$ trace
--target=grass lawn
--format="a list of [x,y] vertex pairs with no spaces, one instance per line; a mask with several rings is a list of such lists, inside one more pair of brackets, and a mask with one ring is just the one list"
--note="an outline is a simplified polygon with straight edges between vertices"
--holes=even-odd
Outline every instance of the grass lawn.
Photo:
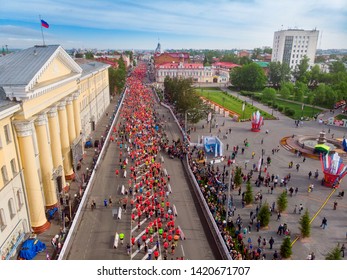
[[294,110],[295,112],[294,116],[290,117],[294,119],[300,119],[302,115],[305,119],[307,117],[309,118],[314,116],[315,114],[320,113],[323,111],[314,107],[304,106],[304,109],[302,113],[302,105],[281,100],[276,100],[275,102],[278,106],[282,106],[283,108],[287,107]]
[[345,114],[340,114],[336,116],[335,115],[335,119],[339,120],[346,119],[347,119],[347,115]]
[[237,98],[224,93],[224,92],[219,89],[205,88],[196,89],[197,94],[206,98],[240,115],[240,119],[251,119],[252,113],[258,110],[264,119],[276,119],[272,115],[267,113],[248,103],[246,104],[244,112],[242,110],[242,103],[244,102]]

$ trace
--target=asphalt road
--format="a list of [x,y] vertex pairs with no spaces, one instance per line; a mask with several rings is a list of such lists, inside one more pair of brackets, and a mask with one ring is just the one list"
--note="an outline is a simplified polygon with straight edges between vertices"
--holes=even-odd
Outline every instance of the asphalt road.
[[[90,191],[87,205],[83,211],[81,221],[75,235],[71,241],[71,246],[67,256],[67,260],[114,260],[145,259],[146,255],[143,249],[138,253],[136,244],[131,250],[129,256],[126,251],[126,244],[133,235],[136,239],[141,237],[145,225],[149,221],[145,221],[140,230],[133,227],[138,225],[131,222],[130,208],[127,209],[127,213],[122,212],[122,216],[120,220],[111,214],[121,205],[117,202],[125,196],[121,194],[121,189],[122,185],[127,186],[128,178],[116,177],[114,170],[119,168],[119,153],[115,142],[111,142],[103,160],[97,171],[95,182]],[[172,188],[172,192],[170,195],[170,202],[176,207],[178,216],[175,219],[175,224],[181,228],[186,238],[185,240],[180,240],[174,255],[169,254],[167,259],[174,259],[181,257],[193,260],[207,260],[219,258],[214,249],[214,240],[211,240],[209,232],[203,222],[199,208],[194,198],[180,159],[171,159],[162,151],[157,159],[163,156],[164,161],[163,165],[170,176],[170,184]],[[170,140],[176,140],[181,135],[178,127],[167,109],[157,104],[156,109],[160,116],[164,115],[166,126],[166,132]],[[113,247],[114,241],[114,237],[116,233],[124,232],[125,236],[124,246],[119,244],[118,248]],[[112,206],[104,207],[103,202],[105,198],[108,199],[110,195],[113,201]],[[93,198],[96,202],[97,206],[93,212],[89,206]],[[155,235],[154,242],[158,239]]]

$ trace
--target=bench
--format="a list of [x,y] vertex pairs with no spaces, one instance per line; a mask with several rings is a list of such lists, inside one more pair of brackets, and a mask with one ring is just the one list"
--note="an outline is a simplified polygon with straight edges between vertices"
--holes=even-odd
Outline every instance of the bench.
[[114,238],[113,248],[117,248],[118,247],[119,237],[118,233],[116,231]]
[[122,209],[123,208],[119,207],[118,212],[117,219],[121,219]]

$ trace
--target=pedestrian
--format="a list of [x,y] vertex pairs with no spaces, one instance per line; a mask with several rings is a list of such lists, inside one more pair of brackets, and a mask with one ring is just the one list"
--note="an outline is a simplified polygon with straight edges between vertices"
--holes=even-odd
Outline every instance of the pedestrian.
[[278,260],[279,256],[277,251],[276,249],[273,255],[273,260]]
[[340,251],[341,251],[342,257],[343,259],[345,255],[345,244],[342,244]]
[[308,174],[309,178],[310,179],[312,175],[312,174],[311,170]]
[[148,250],[148,258],[146,259],[151,260],[152,258],[152,250],[150,247]]
[[298,173],[300,166],[300,165],[298,162],[296,165],[296,169]]
[[256,226],[257,232],[259,232],[260,228],[260,220],[258,220]]
[[299,213],[300,215],[303,209],[303,206],[300,202],[299,209]]
[[337,206],[338,204],[336,200],[333,205],[333,209],[336,210],[337,208]]
[[272,249],[273,248],[274,240],[272,236],[271,237],[269,241],[270,249]]
[[322,221],[320,228],[321,226],[324,230],[327,225],[327,220],[325,216],[322,220]]
[[129,243],[128,242],[126,246],[127,250],[127,254],[130,255],[130,253],[131,247]]
[[281,214],[278,210],[277,217],[277,221],[279,221],[281,217]]
[[259,248],[262,240],[261,236],[260,235],[257,240],[258,244],[258,246]]
[[297,212],[297,205],[295,205],[293,213],[296,214]]
[[108,205],[108,201],[105,197],[104,202],[104,206],[107,207]]
[[125,235],[124,233],[120,233],[119,236],[119,238],[122,245],[124,243],[124,239]]

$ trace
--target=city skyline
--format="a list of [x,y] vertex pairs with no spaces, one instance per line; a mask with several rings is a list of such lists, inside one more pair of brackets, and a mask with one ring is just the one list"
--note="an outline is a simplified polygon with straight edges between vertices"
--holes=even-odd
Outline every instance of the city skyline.
[[129,49],[154,49],[159,41],[163,49],[252,49],[265,46],[272,47],[274,32],[282,29],[297,28],[308,30],[316,29],[320,32],[317,49],[347,49],[347,35],[345,31],[347,26],[347,5],[341,0],[332,0],[328,2],[320,0],[296,1],[250,0],[184,1],[167,1],[155,0],[139,2],[133,0],[119,1],[104,0],[98,1],[86,1],[74,3],[62,0],[55,1],[49,0],[33,0],[29,1],[13,0],[2,4],[3,15],[0,20],[0,37],[1,47],[6,45],[10,48],[25,48],[42,44],[42,37],[40,20],[39,16],[49,24],[49,28],[43,28],[44,40],[47,45],[58,44],[66,48]]

